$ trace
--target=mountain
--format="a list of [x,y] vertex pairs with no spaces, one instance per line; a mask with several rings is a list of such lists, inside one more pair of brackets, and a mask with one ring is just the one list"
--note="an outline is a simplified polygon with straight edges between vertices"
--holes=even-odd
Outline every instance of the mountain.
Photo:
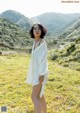
[[73,24],[71,25],[59,36],[58,35],[58,39],[59,43],[62,42],[66,44],[66,43],[75,41],[76,40],[79,38],[80,38],[80,18],[78,18],[75,22],[71,23]]
[[58,48],[57,48],[53,50],[52,50],[51,54],[53,55],[50,55],[51,59],[56,61],[60,64],[66,67],[68,67],[68,66],[73,69],[77,69],[75,70],[80,71],[80,18],[78,18],[72,25],[67,28],[63,34],[58,37],[58,43],[57,41]]
[[31,47],[32,43],[33,40],[30,38],[29,34],[26,30],[22,29],[16,24],[14,24],[5,19],[0,18],[0,50],[7,50],[11,49],[15,50],[19,49],[21,51],[23,49],[25,49],[27,52],[30,47]]
[[16,11],[12,10],[8,10],[6,11],[1,14],[0,15],[1,18],[4,18],[9,20],[9,21],[19,25],[20,27],[24,29],[29,30],[32,24],[38,22],[39,22],[45,26],[48,31],[48,34],[52,35],[56,36],[54,35],[59,35],[69,26],[78,18],[80,17],[80,13],[68,14],[57,13],[51,12],[42,14],[31,18],[26,17],[20,13]]
[[56,13],[53,12],[49,13],[45,13],[35,17],[30,18],[33,20],[36,20],[44,25],[47,29],[49,33],[55,34],[58,35],[56,34],[61,34],[67,27],[73,23],[76,19],[80,17],[80,13],[68,14]]
[[3,18],[9,20],[9,21],[19,25],[20,27],[24,29],[29,30],[31,25],[30,21],[28,17],[26,17],[20,13],[16,11],[12,10],[8,10],[6,11],[1,14],[0,13],[0,18]]

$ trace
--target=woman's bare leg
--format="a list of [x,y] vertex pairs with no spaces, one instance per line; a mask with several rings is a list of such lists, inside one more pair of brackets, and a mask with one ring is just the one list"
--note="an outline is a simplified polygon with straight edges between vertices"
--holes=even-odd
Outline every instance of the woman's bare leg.
[[44,95],[40,98],[41,109],[42,113],[47,113],[47,107]]
[[42,84],[37,84],[39,85],[34,85],[32,89],[32,93],[31,97],[34,105],[35,113],[41,113],[41,106],[40,101],[40,97],[39,97],[42,86]]

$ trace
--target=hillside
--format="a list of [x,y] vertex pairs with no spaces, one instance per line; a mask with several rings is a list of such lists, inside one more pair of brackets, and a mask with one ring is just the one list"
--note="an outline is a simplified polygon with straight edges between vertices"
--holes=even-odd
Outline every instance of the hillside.
[[31,44],[32,46],[32,40],[29,35],[28,32],[22,29],[17,25],[12,23],[7,20],[3,19],[0,18],[0,50],[4,50],[15,49],[24,49],[24,47],[27,52],[28,46],[30,47]]
[[6,11],[1,14],[0,13],[0,18],[3,18],[9,20],[9,21],[19,25],[20,27],[24,29],[29,30],[31,25],[30,21],[28,17],[26,17],[20,13],[16,11],[12,10],[8,10]]
[[1,14],[0,13],[0,17],[7,19],[12,22],[19,25],[20,27],[24,29],[29,30],[32,24],[36,22],[40,22],[42,24],[46,27],[49,34],[54,35],[60,35],[68,26],[72,25],[72,24],[76,19],[80,17],[80,13],[68,14],[59,13],[51,12],[42,14],[31,18],[29,18],[18,12],[13,10],[8,10],[6,11]]
[[60,34],[69,26],[79,17],[80,17],[80,13],[71,14],[67,14],[57,13],[51,12],[53,13],[45,13],[35,17],[31,18],[32,20],[36,20],[43,24],[48,30],[50,33],[54,34],[58,35],[56,34]]
[[66,29],[59,37],[59,39],[63,39],[64,41],[68,41],[72,42],[72,41],[76,40],[76,38],[80,37],[80,18],[78,18],[75,22]]
[[67,67],[69,66],[70,68],[75,69],[79,71],[80,71],[80,18],[78,19],[70,26],[69,26],[68,30],[67,28],[66,30],[63,34],[58,37],[58,39],[59,39],[57,44],[58,46],[59,47],[51,51],[51,55],[50,53],[51,56],[50,56],[52,60],[56,61],[60,64]]

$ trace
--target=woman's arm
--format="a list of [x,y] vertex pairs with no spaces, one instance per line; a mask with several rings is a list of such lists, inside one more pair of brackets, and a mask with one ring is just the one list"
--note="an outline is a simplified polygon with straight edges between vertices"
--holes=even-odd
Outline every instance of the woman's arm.
[[45,43],[42,48],[40,49],[42,50],[39,50],[37,58],[38,58],[39,70],[39,76],[45,76],[47,74],[48,68],[47,55],[47,47]]

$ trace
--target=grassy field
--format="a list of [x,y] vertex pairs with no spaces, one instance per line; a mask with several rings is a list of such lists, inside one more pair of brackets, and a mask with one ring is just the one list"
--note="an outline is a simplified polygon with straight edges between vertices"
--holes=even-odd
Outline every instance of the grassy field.
[[[25,83],[25,80],[27,75],[29,64],[30,59],[30,55],[26,54],[14,54],[12,55],[8,55],[0,56],[0,106],[7,106],[8,108],[8,113],[34,113],[32,101],[30,96],[31,94],[31,86]],[[49,72],[50,72],[49,76],[48,81],[45,87],[45,96],[47,104],[48,112],[49,113],[80,113],[80,72],[66,67],[61,66],[53,61],[52,61],[48,59]]]

